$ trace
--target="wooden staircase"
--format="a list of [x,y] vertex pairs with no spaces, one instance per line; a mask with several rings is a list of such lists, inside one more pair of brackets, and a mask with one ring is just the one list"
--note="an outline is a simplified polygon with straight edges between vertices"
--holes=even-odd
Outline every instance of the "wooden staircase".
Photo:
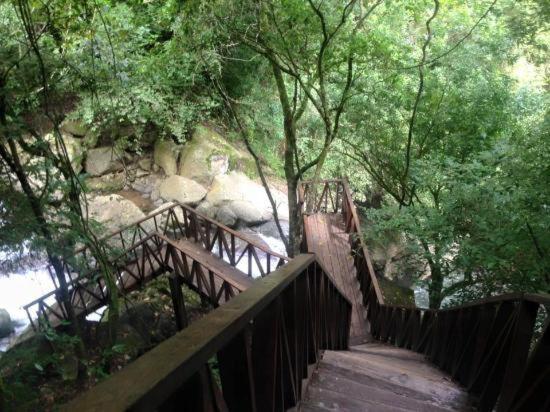
[[235,268],[244,255],[235,251],[235,239],[238,235],[195,213],[183,210],[181,234],[172,241],[162,234],[154,241],[156,257],[173,271],[174,275],[206,293],[219,304],[218,308],[182,330],[64,407],[63,411],[241,411],[469,411],[474,407],[481,411],[550,411],[550,296],[516,293],[498,296],[447,309],[433,310],[387,301],[375,274],[347,183],[341,180],[321,181],[321,191],[312,190],[313,183],[303,183],[299,195],[301,205],[308,204],[304,214],[305,245],[304,253],[285,263],[285,259],[268,250],[263,251],[278,262],[261,267],[257,254],[259,246],[247,243],[247,275],[251,276],[254,263],[263,278],[246,285]]

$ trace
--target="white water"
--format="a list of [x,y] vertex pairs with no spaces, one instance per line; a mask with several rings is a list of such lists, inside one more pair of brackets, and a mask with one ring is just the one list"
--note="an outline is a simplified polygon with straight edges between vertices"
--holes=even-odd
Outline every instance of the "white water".
[[48,273],[44,268],[38,270],[30,270],[24,273],[20,273],[0,274],[0,308],[6,309],[10,315],[15,327],[15,332],[9,336],[0,340],[0,351],[5,351],[7,347],[29,324],[29,320],[25,311],[22,306],[43,295],[51,291],[55,287]]

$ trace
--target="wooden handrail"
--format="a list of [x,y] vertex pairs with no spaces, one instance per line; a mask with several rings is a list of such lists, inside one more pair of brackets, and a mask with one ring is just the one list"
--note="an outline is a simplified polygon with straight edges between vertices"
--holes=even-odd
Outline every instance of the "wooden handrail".
[[[269,276],[258,281],[247,290],[151,350],[112,376],[63,407],[63,411],[146,411],[174,407],[187,410],[285,410],[298,404],[302,395],[301,381],[307,376],[308,366],[317,362],[322,349],[347,349],[351,314],[351,305],[337,289],[312,255],[300,255]],[[216,358],[221,389],[211,375],[211,362]]]
[[353,221],[353,225],[350,225],[350,234],[353,229],[355,231],[355,235],[359,242],[361,251],[364,257],[364,261],[367,267],[368,273],[379,303],[384,305],[385,301],[380,286],[373,267],[369,251],[365,243],[360,222],[355,205],[351,196],[351,192],[347,180],[343,180],[344,191],[346,199]]

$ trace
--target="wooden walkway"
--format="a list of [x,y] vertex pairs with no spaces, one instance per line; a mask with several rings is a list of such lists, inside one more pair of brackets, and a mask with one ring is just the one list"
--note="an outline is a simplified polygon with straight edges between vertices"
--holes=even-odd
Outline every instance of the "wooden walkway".
[[377,412],[396,411],[421,411],[425,412],[452,411],[472,411],[467,393],[437,368],[428,364],[422,355],[392,346],[378,343],[370,343],[350,348],[348,351],[326,351],[323,358],[310,380],[306,396],[301,405],[300,410],[305,412],[318,411],[373,411]]
[[300,411],[458,411],[471,410],[468,401],[468,395],[448,378],[446,374],[428,363],[424,356],[411,351],[380,343],[372,343],[362,295],[357,277],[350,244],[350,235],[345,230],[344,221],[341,214],[327,213],[317,213],[304,216],[304,227],[308,251],[315,254],[353,306],[350,333],[350,351],[326,351],[307,387],[306,396],[301,405]]
[[351,302],[353,306],[350,335],[350,344],[355,345],[371,341],[366,318],[366,312],[363,305],[363,299],[357,278],[349,241],[349,234],[345,232],[344,222],[341,214],[331,214],[317,213],[304,216],[304,229],[308,248],[308,252],[315,253],[317,257],[330,274],[337,285]]
[[[201,284],[198,276],[192,276],[186,286],[191,287],[202,296],[209,297],[208,289],[212,289],[214,295],[223,287],[223,283],[227,282],[235,289],[241,292],[252,286],[254,280],[250,278],[244,273],[205,249],[199,243],[183,239],[173,242],[180,251],[184,252],[187,258],[187,264],[190,269],[193,264],[199,265],[204,269],[205,275],[215,272],[216,276],[208,276],[207,282],[212,282],[206,286],[203,281]],[[226,296],[221,294],[217,304],[222,304],[226,302]]]

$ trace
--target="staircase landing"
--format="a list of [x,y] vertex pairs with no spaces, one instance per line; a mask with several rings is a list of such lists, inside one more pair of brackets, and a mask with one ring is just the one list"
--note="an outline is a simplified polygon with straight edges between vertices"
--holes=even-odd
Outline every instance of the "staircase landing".
[[474,410],[469,406],[467,393],[438,369],[429,365],[422,355],[410,351],[379,343],[370,343],[352,347],[347,351],[325,351],[323,358],[309,383],[306,395],[301,405],[300,411],[374,411],[378,412],[391,411],[464,411]]

